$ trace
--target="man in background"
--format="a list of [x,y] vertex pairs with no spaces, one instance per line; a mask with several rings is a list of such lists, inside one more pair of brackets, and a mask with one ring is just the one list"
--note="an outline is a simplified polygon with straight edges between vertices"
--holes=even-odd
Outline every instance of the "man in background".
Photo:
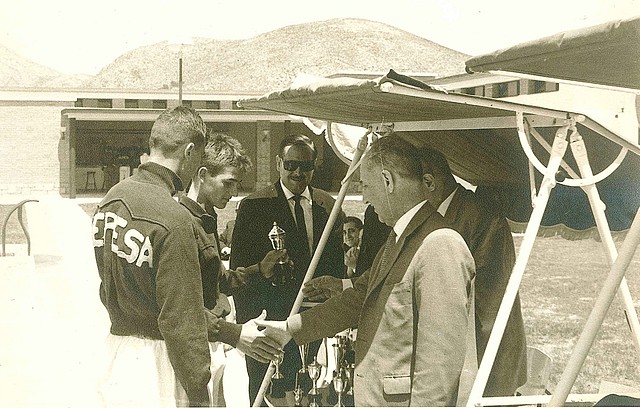
[[360,241],[362,233],[363,224],[361,220],[354,216],[346,216],[343,226],[343,242],[345,251],[344,260],[346,268],[346,277],[350,278],[354,275],[358,257],[360,252]]
[[[509,226],[505,218],[496,213],[493,208],[477,199],[474,192],[466,189],[455,180],[445,157],[436,149],[423,148],[418,151],[422,158],[427,199],[453,228],[463,236],[473,255],[476,267],[475,291],[476,338],[479,363],[482,359],[516,258],[513,240]],[[519,297],[517,295],[483,395],[488,396],[513,396],[517,388],[525,383],[527,374],[526,341]]]

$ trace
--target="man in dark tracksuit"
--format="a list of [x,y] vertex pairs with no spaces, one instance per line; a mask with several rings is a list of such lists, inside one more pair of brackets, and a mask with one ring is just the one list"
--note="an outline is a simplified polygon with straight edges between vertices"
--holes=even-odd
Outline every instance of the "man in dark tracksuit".
[[[274,360],[282,351],[277,340],[269,339],[251,320],[241,325],[226,321],[226,316],[231,312],[231,305],[226,297],[232,290],[259,279],[267,279],[272,276],[274,264],[287,253],[283,250],[269,251],[261,261],[245,268],[241,267],[234,270],[226,270],[221,258],[218,233],[216,208],[224,209],[232,196],[237,195],[237,187],[252,164],[238,140],[220,133],[212,133],[206,146],[201,166],[198,170],[186,195],[180,197],[179,202],[190,212],[196,230],[205,308],[211,311],[206,313],[208,322],[210,341],[221,341],[236,348],[243,353],[264,363]],[[219,353],[212,355],[212,372],[214,378],[221,378],[214,374],[215,367],[222,367],[227,364],[227,355]],[[244,400],[237,392],[232,399],[224,401],[226,405],[248,405],[248,392]],[[255,316],[263,318],[267,315],[263,313]]]
[[[140,165],[138,173],[114,186],[100,203],[93,218],[93,241],[97,265],[101,280],[100,297],[108,311],[111,321],[109,342],[123,347],[114,347],[113,365],[126,358],[123,352],[130,343],[148,344],[147,340],[159,341],[155,349],[166,346],[166,355],[177,381],[162,377],[161,368],[150,365],[149,379],[136,377],[140,384],[126,384],[112,372],[104,373],[110,385],[103,398],[113,403],[171,403],[168,398],[174,397],[177,405],[208,405],[210,397],[207,385],[210,380],[210,355],[195,232],[190,215],[171,197],[183,187],[183,180],[189,180],[200,163],[206,139],[206,128],[200,116],[190,108],[179,107],[162,113],[154,124],[149,142],[151,155],[148,162]],[[160,382],[156,391],[145,387],[154,377]]]

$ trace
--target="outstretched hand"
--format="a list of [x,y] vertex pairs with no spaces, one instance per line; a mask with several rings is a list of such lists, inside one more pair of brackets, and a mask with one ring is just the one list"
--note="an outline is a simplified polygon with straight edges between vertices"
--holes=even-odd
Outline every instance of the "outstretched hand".
[[322,276],[309,280],[303,287],[303,295],[313,301],[321,301],[337,295],[342,292],[343,288],[341,279],[331,276]]
[[288,329],[286,321],[273,321],[260,319],[256,319],[255,322],[261,327],[265,327],[264,331],[268,336],[277,340],[282,347],[291,340],[292,336]]
[[266,330],[260,330],[258,322],[266,320],[267,312],[263,310],[260,316],[243,324],[237,348],[248,356],[260,362],[265,363],[276,360],[283,352],[278,336],[270,335]]

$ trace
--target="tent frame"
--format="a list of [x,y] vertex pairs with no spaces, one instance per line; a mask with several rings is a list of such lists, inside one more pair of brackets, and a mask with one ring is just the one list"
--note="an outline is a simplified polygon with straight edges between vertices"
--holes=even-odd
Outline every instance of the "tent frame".
[[[482,397],[500,342],[533,247],[552,190],[557,183],[555,174],[562,165],[572,177],[578,176],[562,159],[570,146],[579,169],[579,178],[559,182],[568,185],[579,186],[587,193],[592,212],[612,269],[608,276],[592,315],[600,316],[608,310],[617,289],[621,293],[634,342],[640,354],[640,326],[624,275],[631,258],[640,239],[640,211],[634,220],[619,254],[616,251],[609,226],[604,213],[605,208],[601,200],[595,183],[606,177],[616,169],[629,149],[640,156],[640,147],[606,128],[584,115],[560,110],[524,105],[512,102],[472,96],[435,91],[384,78],[373,85],[373,91],[460,105],[490,108],[512,112],[513,116],[447,119],[428,121],[381,121],[377,123],[357,123],[352,120],[341,121],[333,112],[326,117],[307,115],[311,117],[327,121],[365,127],[374,132],[391,130],[401,132],[434,130],[488,129],[517,128],[521,145],[528,157],[532,192],[533,208],[516,261],[497,315],[495,323],[466,406],[490,406],[497,400],[501,404],[515,404],[530,403],[560,405],[566,401],[570,390],[603,321],[591,317],[567,366],[553,396],[524,396],[486,398]],[[621,152],[611,165],[597,175],[593,175],[584,143],[576,128],[577,122],[621,146]],[[303,101],[309,92],[302,96],[279,95],[274,93],[258,99],[242,101],[242,105],[297,115],[305,109],[295,105],[297,96]],[[529,145],[531,139],[543,140],[535,130],[535,126],[558,126],[550,151],[550,157],[546,167],[536,159]],[[543,180],[536,192],[533,176],[534,166],[543,173]],[[313,276],[311,265],[306,275]]]

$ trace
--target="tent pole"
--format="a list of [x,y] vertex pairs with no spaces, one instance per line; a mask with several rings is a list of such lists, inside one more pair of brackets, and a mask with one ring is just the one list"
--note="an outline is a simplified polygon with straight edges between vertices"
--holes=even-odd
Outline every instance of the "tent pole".
[[[640,327],[638,318],[624,274],[626,267],[620,272],[620,276],[614,276],[614,269],[618,255],[608,224],[604,211],[604,205],[601,201],[595,184],[583,187],[589,199],[598,230],[607,254],[610,267],[612,268],[599,297],[583,330],[582,334],[566,367],[550,403],[554,406],[564,404],[569,393],[592,345],[596,335],[602,324],[615,294],[615,292],[605,294],[605,287],[615,280],[618,284],[618,292],[624,303],[626,319],[630,326],[634,343],[640,353]],[[592,171],[589,163],[585,145],[581,136],[575,132],[571,137],[571,149],[578,165],[582,178],[592,177]],[[636,246],[633,246],[630,256],[632,256]],[[631,239],[630,235],[625,243]]]
[[[302,289],[307,282],[312,279],[319,261],[337,218],[342,209],[342,204],[346,195],[350,180],[355,170],[360,164],[360,160],[367,146],[369,131],[360,140],[349,168],[344,179],[342,181],[341,187],[315,251],[309,265],[298,293],[290,312],[289,316],[295,315],[299,310],[302,304],[303,298]],[[268,368],[252,406],[255,407],[260,407],[263,401],[264,396],[275,370],[274,362],[272,361]],[[331,123],[327,123],[327,130],[330,138]]]
[[[608,257],[609,267],[611,267],[618,255],[616,247],[613,240],[607,219],[605,215],[605,204],[601,201],[596,184],[591,184],[582,188],[587,194],[601,239],[606,251]],[[633,341],[640,356],[640,323],[626,279],[623,276],[618,293],[623,302],[625,316],[632,334]],[[593,176],[589,162],[585,144],[581,136],[576,132],[576,138],[570,142],[572,152],[578,165],[582,178],[589,178]],[[571,139],[575,136],[571,134]]]
[[[499,309],[495,321],[490,337],[467,403],[468,407],[481,405],[481,400],[512,308],[538,231],[549,199],[550,193],[556,183],[555,176],[566,150],[568,143],[566,139],[566,133],[568,126],[563,126],[556,132],[547,168],[538,193],[534,201],[532,214],[528,223],[522,243]],[[519,120],[522,120],[522,115],[520,115]]]
[[624,241],[608,275],[577,343],[550,401],[548,406],[563,406],[566,400],[599,329],[605,319],[607,312],[620,285],[637,247],[640,243],[640,209],[636,215]]

